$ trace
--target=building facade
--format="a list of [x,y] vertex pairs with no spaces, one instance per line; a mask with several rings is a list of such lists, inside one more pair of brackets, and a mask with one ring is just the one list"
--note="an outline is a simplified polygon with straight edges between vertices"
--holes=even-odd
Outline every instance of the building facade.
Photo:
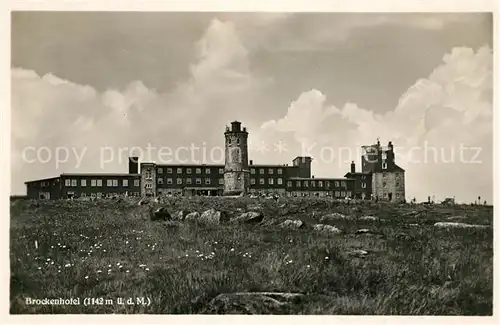
[[52,178],[26,182],[28,197],[36,199],[52,199],[78,197],[107,197],[120,195],[139,196],[205,196],[242,195],[262,193],[293,197],[306,196],[384,200],[398,202],[405,201],[405,171],[395,163],[394,147],[390,141],[387,147],[381,147],[379,140],[375,145],[364,146],[364,153],[361,158],[361,171],[357,173],[355,163],[351,162],[350,171],[341,178],[328,178],[311,176],[312,157],[299,156],[292,160],[292,164],[255,164],[248,158],[248,132],[237,120],[226,127],[224,135],[225,143],[225,164],[158,164],[151,162],[139,162],[138,157],[129,157],[129,174],[63,174]]

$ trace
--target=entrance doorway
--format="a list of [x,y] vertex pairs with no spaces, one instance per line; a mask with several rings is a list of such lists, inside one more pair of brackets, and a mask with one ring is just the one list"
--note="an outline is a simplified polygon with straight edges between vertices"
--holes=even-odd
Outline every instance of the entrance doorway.
[[392,201],[393,194],[392,193],[388,193],[388,197],[389,201]]

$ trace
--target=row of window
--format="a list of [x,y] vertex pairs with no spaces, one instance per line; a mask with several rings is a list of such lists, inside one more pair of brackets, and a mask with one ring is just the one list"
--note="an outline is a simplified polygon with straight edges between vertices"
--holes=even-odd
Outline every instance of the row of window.
[[[324,188],[322,187],[331,188],[331,184],[332,182],[335,188],[342,187],[346,187],[347,184],[346,181],[312,181],[306,180],[300,181],[302,180],[297,180],[296,183],[296,187],[302,187],[300,186],[307,187],[317,187]],[[292,187],[292,181],[288,181],[287,184],[288,187]]]
[[[165,169],[167,174],[172,174],[174,169],[174,168],[169,167]],[[202,168],[194,168],[195,174],[202,174]],[[178,174],[182,174],[183,172],[183,168],[179,167],[180,168],[176,168],[176,173]],[[193,172],[193,168],[186,168],[186,173],[188,174],[192,174]],[[162,167],[158,167],[158,174],[163,174],[164,170],[164,168]],[[209,168],[205,168],[205,174],[211,174],[211,169]],[[219,174],[224,174],[224,168],[219,168]]]
[[[267,172],[269,175],[273,175],[276,169],[272,168],[267,168]],[[168,174],[172,174],[174,170],[174,168],[168,167],[169,168],[165,168],[166,173]],[[195,175],[196,174],[202,174],[202,168],[194,168]],[[182,174],[183,172],[183,168],[179,167],[175,168],[177,174]],[[186,174],[192,174],[193,172],[193,168],[186,168],[186,171],[185,169]],[[280,175],[284,173],[282,168],[277,168],[276,173]],[[164,168],[162,167],[158,167],[158,174],[163,174],[164,172]],[[259,170],[259,174],[263,175],[265,174],[265,170],[264,168],[260,168]],[[205,168],[205,174],[211,174],[211,169],[209,168]],[[219,174],[224,174],[224,168],[219,168],[218,170]],[[251,167],[250,172],[252,174],[256,174],[256,169]],[[146,173],[146,177],[147,177],[151,174],[148,170]]]
[[[176,184],[179,185],[186,184],[188,185],[193,184],[193,179],[191,178],[187,178],[185,179],[181,178],[177,178],[176,180]],[[211,178],[205,178],[203,183],[208,185],[213,183]],[[194,184],[202,184],[202,179],[200,178],[194,178]],[[170,184],[168,185],[174,184],[173,179],[171,178],[166,178],[166,184]],[[157,180],[158,184],[164,184],[164,179],[160,177]],[[225,179],[221,178],[218,181],[219,185],[223,185],[224,184],[224,180]]]
[[[78,195],[80,197],[103,198],[110,198],[120,196],[125,194],[123,193],[104,193],[100,192],[92,193],[87,193],[83,192]],[[127,195],[130,196],[140,196],[140,192],[128,192]],[[69,196],[74,196],[76,192],[67,192],[68,197]]]
[[[78,180],[76,179],[66,179],[65,182],[65,186],[68,187],[77,187],[78,185]],[[93,187],[102,187],[103,183],[102,179],[91,179],[90,182],[90,186]],[[108,187],[118,187],[119,185],[119,180],[117,179],[108,179],[106,183],[107,188]],[[88,184],[87,179],[81,179],[80,182],[80,186],[85,188]],[[121,183],[123,187],[128,187],[129,185],[129,180],[127,179],[123,179]],[[139,187],[140,185],[140,181],[141,180],[138,179],[134,180],[134,187]]]
[[[274,174],[274,169],[272,168],[267,168],[269,176]],[[266,174],[265,173],[265,169],[264,168],[260,168],[259,170],[259,174],[262,175]],[[282,168],[276,168],[277,174],[281,175],[283,172]],[[251,175],[252,174],[256,174],[256,169],[252,168],[250,170]]]

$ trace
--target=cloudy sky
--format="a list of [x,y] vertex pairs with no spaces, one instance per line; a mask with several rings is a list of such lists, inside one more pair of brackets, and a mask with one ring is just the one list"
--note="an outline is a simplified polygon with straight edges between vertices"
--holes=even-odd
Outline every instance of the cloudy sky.
[[[398,164],[406,170],[406,197],[425,201],[430,194],[438,200],[450,196],[469,203],[479,196],[491,202],[493,197],[492,16],[488,14],[360,14],[324,13],[320,14],[216,13],[17,12],[12,14],[12,58],[11,67],[12,111],[12,194],[24,193],[26,180],[58,175],[63,172],[125,172],[128,150],[142,151],[142,159],[160,162],[219,162],[225,124],[240,119],[250,132],[250,158],[256,163],[289,163],[296,155],[314,156],[313,171],[314,176],[343,177],[353,159],[360,167],[359,147],[378,141],[395,143]],[[62,163],[56,164],[57,151]]]

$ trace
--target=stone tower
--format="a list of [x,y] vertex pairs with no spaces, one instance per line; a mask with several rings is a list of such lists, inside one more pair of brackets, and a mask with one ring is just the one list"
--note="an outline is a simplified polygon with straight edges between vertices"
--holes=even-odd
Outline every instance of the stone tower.
[[224,195],[245,195],[248,193],[249,185],[248,148],[247,142],[248,134],[245,127],[241,129],[241,123],[237,121],[233,121],[230,127],[226,126],[225,137],[225,158],[224,181]]

